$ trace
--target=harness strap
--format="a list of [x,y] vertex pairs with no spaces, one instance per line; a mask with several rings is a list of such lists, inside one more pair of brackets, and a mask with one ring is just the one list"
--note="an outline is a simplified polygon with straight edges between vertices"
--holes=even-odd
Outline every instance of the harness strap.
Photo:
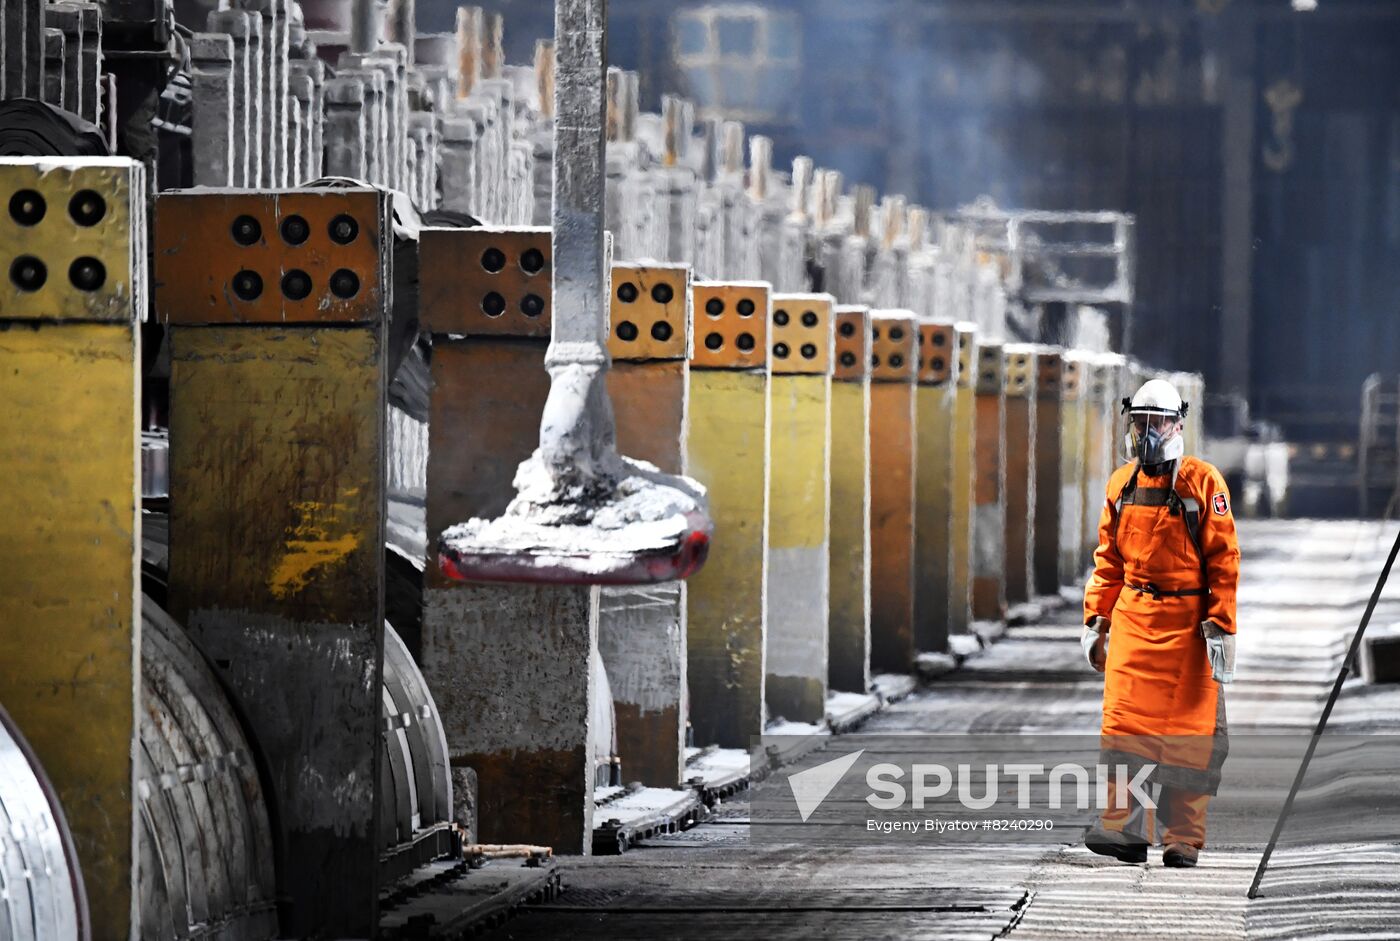
[[1143,586],[1128,584],[1129,587],[1157,598],[1179,596],[1203,596],[1209,594],[1209,582],[1206,559],[1200,542],[1201,504],[1193,497],[1182,497],[1175,490],[1176,473],[1174,468],[1172,475],[1173,486],[1169,488],[1137,488],[1141,464],[1134,466],[1133,474],[1114,502],[1114,542],[1116,546],[1118,530],[1124,505],[1167,506],[1172,515],[1182,515],[1191,542],[1196,551],[1200,565],[1202,588],[1173,591],[1164,591],[1149,583]]

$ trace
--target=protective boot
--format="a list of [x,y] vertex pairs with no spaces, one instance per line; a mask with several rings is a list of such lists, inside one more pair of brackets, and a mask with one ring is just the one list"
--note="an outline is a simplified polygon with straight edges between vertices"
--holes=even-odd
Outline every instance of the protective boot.
[[1145,863],[1147,856],[1147,844],[1125,833],[1104,829],[1096,824],[1087,831],[1085,839],[1085,847],[1094,853],[1114,858],[1126,863]]
[[1198,848],[1189,844],[1179,843],[1171,843],[1163,850],[1163,865],[1168,868],[1191,868],[1197,865],[1199,853]]

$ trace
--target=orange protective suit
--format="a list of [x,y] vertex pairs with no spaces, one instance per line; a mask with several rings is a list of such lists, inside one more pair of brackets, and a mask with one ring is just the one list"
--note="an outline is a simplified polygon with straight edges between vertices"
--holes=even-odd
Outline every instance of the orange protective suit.
[[[1085,590],[1085,623],[1100,615],[1109,620],[1100,759],[1109,766],[1126,765],[1132,774],[1142,763],[1156,764],[1150,780],[1164,788],[1158,816],[1167,829],[1164,841],[1203,846],[1205,805],[1217,789],[1228,745],[1223,688],[1213,679],[1200,626],[1207,618],[1227,632],[1234,633],[1239,552],[1229,492],[1218,469],[1189,456],[1181,459],[1172,498],[1170,475],[1150,476],[1134,462],[1118,468],[1110,478],[1101,519],[1094,571]],[[1103,827],[1123,830],[1123,815],[1106,812]],[[1197,521],[1195,539],[1187,522],[1193,510]]]

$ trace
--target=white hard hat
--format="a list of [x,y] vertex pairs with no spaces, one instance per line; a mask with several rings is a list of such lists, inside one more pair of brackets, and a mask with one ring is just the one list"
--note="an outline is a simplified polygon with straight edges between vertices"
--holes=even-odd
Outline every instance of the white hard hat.
[[1187,410],[1176,388],[1170,383],[1161,379],[1150,379],[1141,386],[1130,400],[1125,400],[1124,412],[1145,412],[1183,416]]

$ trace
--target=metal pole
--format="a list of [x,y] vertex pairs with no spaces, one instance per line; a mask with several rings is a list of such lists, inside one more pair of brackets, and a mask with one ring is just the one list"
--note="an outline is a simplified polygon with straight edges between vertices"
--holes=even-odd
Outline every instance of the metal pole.
[[1257,868],[1246,897],[1250,899],[1256,898],[1262,878],[1297,794],[1334,705],[1340,693],[1350,669],[1350,664],[1358,653],[1360,643],[1400,549],[1400,533],[1398,533],[1347,653],[1294,780],[1291,788]]
[[378,42],[379,26],[378,0],[353,0],[350,45],[351,52],[357,54],[367,54],[374,50]]
[[406,51],[407,65],[411,68],[415,63],[416,14],[415,0],[390,0],[388,24],[390,28],[389,40],[403,45]]
[[617,468],[612,412],[602,377],[611,363],[605,347],[609,315],[604,303],[606,278],[604,250],[606,79],[606,0],[557,0],[555,7],[554,156],[551,245],[554,308],[550,346],[545,361],[553,383],[541,423],[540,455],[557,488],[579,487],[586,492],[610,485],[607,476]]

